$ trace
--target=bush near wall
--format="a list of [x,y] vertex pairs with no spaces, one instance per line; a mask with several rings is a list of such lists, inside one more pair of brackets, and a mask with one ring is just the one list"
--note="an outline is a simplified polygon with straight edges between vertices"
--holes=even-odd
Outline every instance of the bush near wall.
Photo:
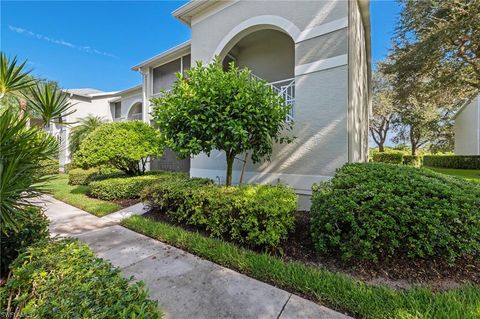
[[312,237],[318,252],[325,253],[340,254],[344,259],[355,258],[370,260],[378,260],[404,256],[408,258],[444,258],[451,262],[462,256],[477,256],[480,252],[480,188],[473,184],[427,170],[400,165],[376,163],[348,164],[338,170],[332,181],[313,186],[311,214],[312,218]]
[[[88,246],[75,240],[63,240],[33,246],[19,256],[12,266],[12,275],[5,286],[0,288],[0,309],[5,309],[9,313],[16,312],[16,317],[21,318],[41,319],[46,318],[119,318],[154,319],[162,317],[155,301],[150,301],[142,283],[129,284],[129,281],[123,278],[119,269],[113,267],[107,262],[95,256]],[[10,305],[7,301],[12,297]]]
[[44,160],[40,162],[40,166],[38,170],[37,171],[38,176],[42,176],[58,174],[59,172],[60,165],[58,160],[50,159],[52,160]]
[[297,205],[297,196],[292,189],[282,185],[253,185],[237,187],[225,187],[212,184],[209,180],[199,179],[179,180],[168,183],[160,183],[147,188],[142,195],[142,199],[148,202],[153,207],[164,213],[171,219],[179,223],[196,226],[207,231],[211,236],[231,240],[242,244],[273,249],[283,240],[285,240],[294,226],[294,215]]
[[427,166],[436,167],[446,168],[461,169],[480,169],[480,155],[425,155],[423,158],[423,165]]
[[164,172],[152,172],[147,175],[131,177],[112,178],[99,181],[94,181],[89,184],[90,189],[89,194],[94,197],[105,200],[130,199],[139,198],[142,190],[153,183],[168,182],[177,179],[187,179],[187,175],[182,173]]
[[34,207],[26,209],[23,213],[24,217],[19,225],[17,230],[8,230],[6,234],[0,234],[0,274],[7,274],[9,265],[10,265],[24,249],[38,241],[45,240],[49,237],[49,233],[48,228],[49,222],[47,218],[39,208],[32,208]]
[[69,185],[89,185],[90,182],[95,181],[122,176],[125,175],[120,170],[109,168],[94,168],[86,169],[76,168],[70,170],[68,174],[69,176]]
[[402,152],[379,152],[373,154],[373,160],[374,162],[378,162],[394,164],[401,164],[403,163],[404,153]]

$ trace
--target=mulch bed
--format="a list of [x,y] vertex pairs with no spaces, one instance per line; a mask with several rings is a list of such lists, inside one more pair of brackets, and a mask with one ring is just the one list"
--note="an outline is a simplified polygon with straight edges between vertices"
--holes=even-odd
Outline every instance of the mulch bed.
[[[383,284],[396,289],[410,288],[414,285],[424,285],[434,290],[439,291],[459,287],[468,282],[480,285],[480,259],[468,258],[459,259],[453,266],[442,260],[433,260],[429,259],[412,261],[405,258],[381,261],[377,263],[359,260],[344,262],[337,256],[320,255],[315,252],[314,245],[310,237],[310,225],[309,212],[299,211],[296,214],[296,229],[280,247],[278,254],[285,261],[298,261],[311,266],[316,266],[332,271],[343,273],[371,284]],[[189,225],[179,224],[171,220],[161,212],[152,210],[143,215],[146,217],[181,227],[186,230],[198,232],[208,237],[208,232]],[[250,247],[246,248],[260,252],[260,250]]]

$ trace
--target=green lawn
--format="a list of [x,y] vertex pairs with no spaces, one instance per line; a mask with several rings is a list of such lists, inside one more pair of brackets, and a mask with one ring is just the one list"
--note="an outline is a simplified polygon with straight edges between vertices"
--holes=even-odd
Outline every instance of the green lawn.
[[357,318],[388,319],[392,318],[405,319],[425,319],[429,318],[442,319],[467,319],[480,318],[480,287],[467,285],[460,289],[453,289],[446,292],[433,292],[428,289],[419,287],[406,290],[396,290],[383,286],[373,286],[339,273],[333,272],[316,267],[304,265],[298,262],[287,262],[268,254],[260,254],[217,239],[207,237],[165,223],[154,221],[142,216],[133,216],[122,221],[122,225],[133,230],[190,252],[211,261],[246,274],[254,278],[268,282],[297,294],[308,297],[316,302],[347,313]]
[[81,209],[100,217],[112,213],[121,209],[122,208],[119,204],[102,200],[91,198],[87,196],[88,186],[78,185],[68,185],[68,174],[60,174],[55,176],[50,180],[42,185],[48,191],[45,191],[53,196],[53,197],[66,203]]
[[440,173],[466,179],[472,182],[479,183],[480,185],[480,170],[466,169],[455,169],[445,168],[429,167],[425,167],[427,168]]

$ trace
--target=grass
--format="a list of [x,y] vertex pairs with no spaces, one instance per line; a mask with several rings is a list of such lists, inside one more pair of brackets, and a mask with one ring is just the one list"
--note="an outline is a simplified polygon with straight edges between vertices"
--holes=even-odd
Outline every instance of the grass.
[[457,177],[463,178],[472,182],[480,184],[480,170],[468,169],[455,169],[445,168],[429,167],[425,167],[436,172],[440,173]]
[[53,197],[66,203],[81,209],[100,217],[112,213],[121,209],[122,208],[119,204],[89,197],[86,194],[88,190],[88,186],[80,185],[68,185],[68,174],[57,174],[50,180],[42,185],[46,190],[46,192],[52,195]]
[[185,250],[216,263],[236,270],[257,279],[268,282],[297,294],[303,295],[319,303],[360,318],[376,318],[423,319],[429,318],[442,319],[459,319],[480,318],[480,287],[467,285],[462,288],[436,293],[421,287],[404,290],[394,290],[388,287],[368,285],[345,275],[328,271],[317,267],[307,266],[298,262],[288,262],[267,254],[260,254],[217,239],[206,237],[194,232],[190,232],[178,227],[152,220],[142,216],[133,216],[121,222],[125,227]]

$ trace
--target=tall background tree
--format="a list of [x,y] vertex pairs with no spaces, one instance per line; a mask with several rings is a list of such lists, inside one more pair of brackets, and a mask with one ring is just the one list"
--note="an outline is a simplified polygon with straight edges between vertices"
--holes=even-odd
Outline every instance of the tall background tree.
[[237,155],[247,152],[251,154],[251,158],[254,163],[263,160],[269,160],[275,143],[289,142],[293,140],[284,134],[291,129],[294,123],[285,121],[290,109],[284,100],[269,87],[265,82],[252,79],[250,71],[246,69],[239,70],[232,62],[225,72],[220,62],[216,61],[206,66],[199,63],[188,71],[185,76],[179,74],[170,92],[164,92],[166,96],[152,100],[155,106],[153,114],[163,139],[168,146],[184,158],[204,152],[208,155],[214,150],[219,150],[225,152],[226,158],[226,185],[230,186],[232,182],[232,172],[234,159]]
[[372,115],[369,122],[369,128],[372,138],[377,145],[380,152],[384,152],[384,146],[392,129],[395,122],[396,113],[395,104],[394,89],[390,77],[383,72],[382,68],[382,64],[379,64],[372,78]]
[[420,76],[426,80],[425,93],[432,97],[449,86],[454,99],[462,98],[480,90],[480,0],[400,0],[403,8],[395,36],[395,45],[390,58],[393,62],[389,71],[396,73],[398,78],[397,85],[408,84],[414,78]]

